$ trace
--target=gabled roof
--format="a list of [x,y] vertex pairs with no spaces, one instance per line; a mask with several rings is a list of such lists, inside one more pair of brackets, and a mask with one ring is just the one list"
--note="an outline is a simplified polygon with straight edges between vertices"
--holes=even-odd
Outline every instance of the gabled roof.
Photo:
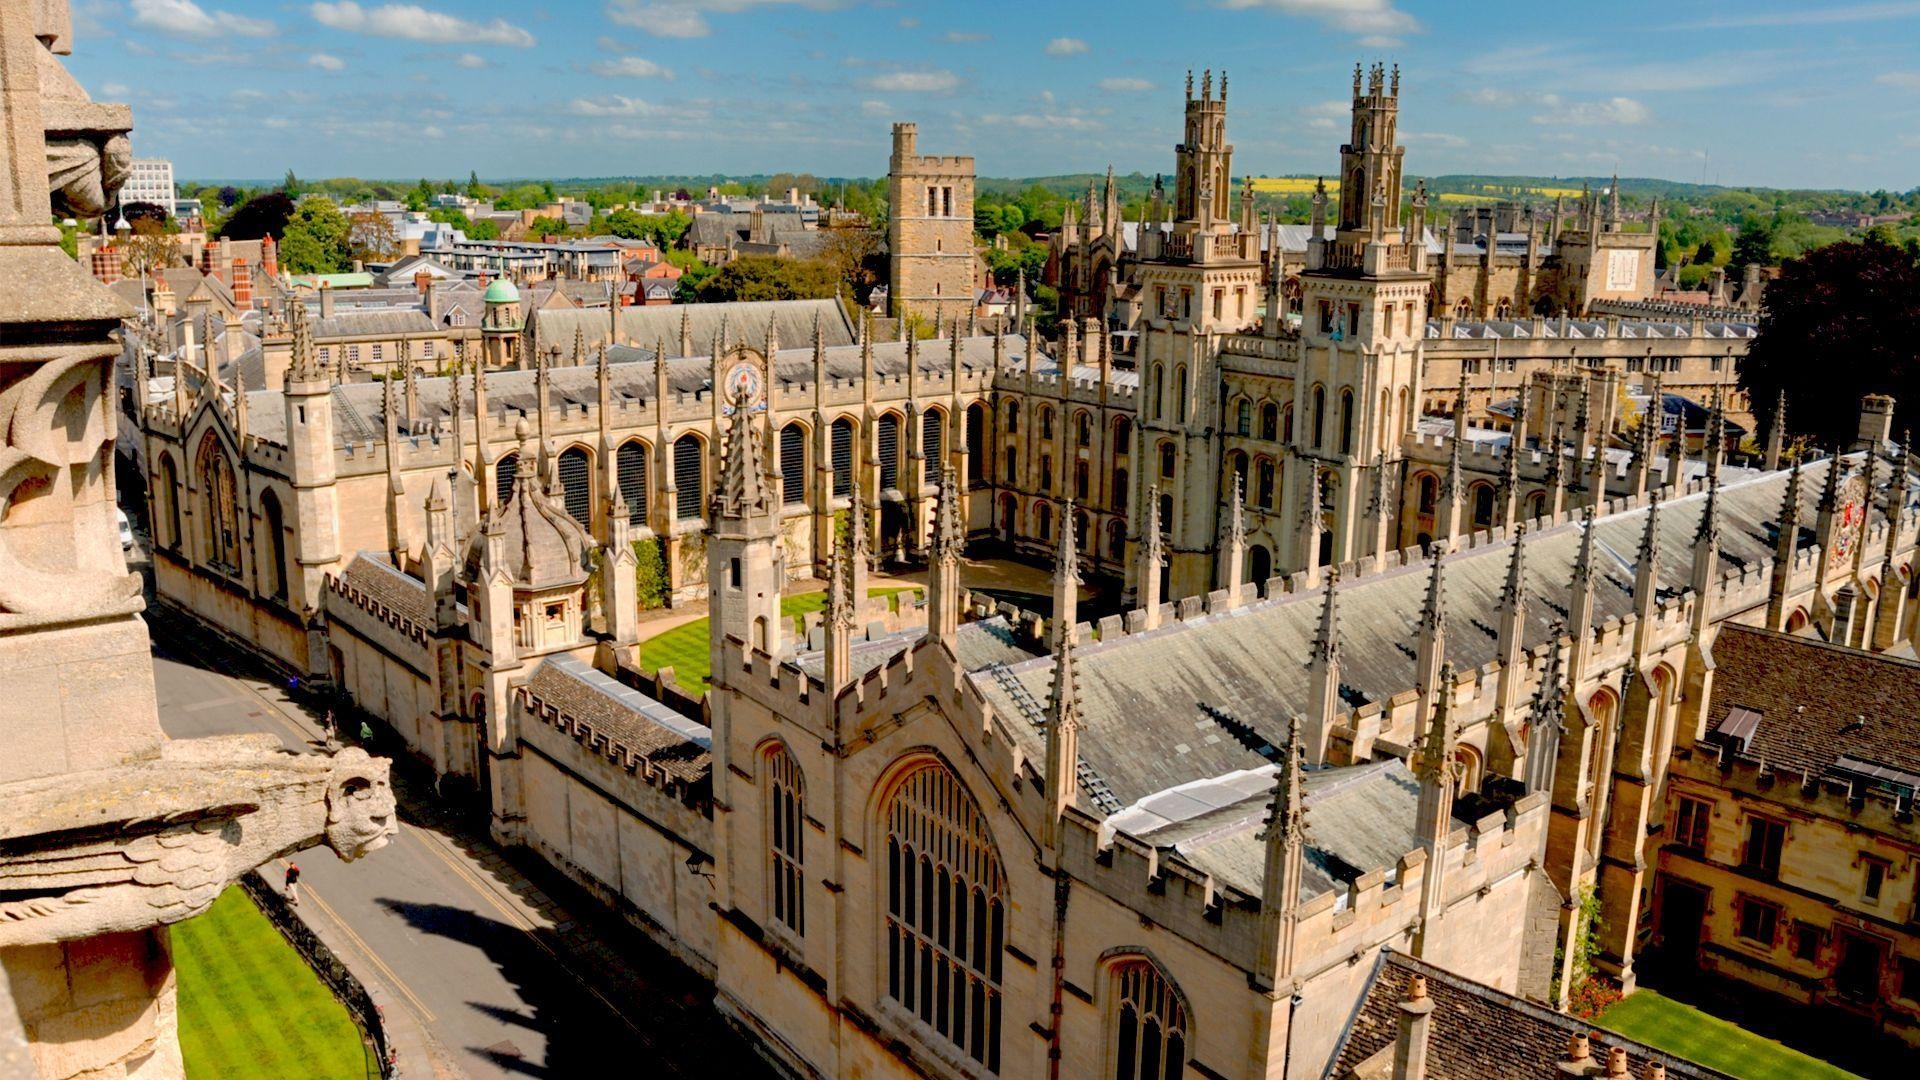
[[1707,730],[1718,730],[1735,710],[1744,709],[1760,714],[1742,757],[1763,761],[1776,768],[1823,773],[1844,758],[1920,775],[1920,662],[1857,650],[1813,639],[1728,623],[1720,630],[1712,649],[1716,670]]

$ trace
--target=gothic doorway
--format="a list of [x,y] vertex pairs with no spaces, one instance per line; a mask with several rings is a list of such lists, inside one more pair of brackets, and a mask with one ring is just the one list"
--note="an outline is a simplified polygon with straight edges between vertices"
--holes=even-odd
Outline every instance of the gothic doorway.
[[1254,545],[1249,549],[1248,560],[1251,581],[1258,587],[1264,588],[1266,582],[1272,575],[1272,562],[1270,553],[1264,545]]
[[1701,940],[1708,899],[1707,891],[1688,883],[1668,878],[1663,880],[1659,926],[1664,960],[1676,971],[1690,970],[1695,963]]

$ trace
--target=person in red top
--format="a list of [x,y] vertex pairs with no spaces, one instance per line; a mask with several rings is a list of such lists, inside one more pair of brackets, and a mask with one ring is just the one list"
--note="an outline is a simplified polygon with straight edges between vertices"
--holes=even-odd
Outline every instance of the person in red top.
[[297,864],[289,861],[285,875],[284,894],[290,906],[298,906],[298,883],[301,871]]

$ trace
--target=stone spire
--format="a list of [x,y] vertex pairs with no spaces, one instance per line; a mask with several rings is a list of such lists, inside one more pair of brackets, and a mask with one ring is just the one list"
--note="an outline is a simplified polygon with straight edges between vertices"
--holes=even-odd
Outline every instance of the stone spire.
[[1422,695],[1431,694],[1445,651],[1447,618],[1444,606],[1444,553],[1439,545],[1433,545],[1428,586],[1421,615],[1417,626],[1418,644],[1416,660],[1417,666],[1417,688]]
[[1338,605],[1339,570],[1337,566],[1328,570],[1318,628],[1310,650],[1309,673],[1311,698],[1308,735],[1304,753],[1317,764],[1324,764],[1340,704],[1340,677]]
[[1801,455],[1796,453],[1793,458],[1783,493],[1782,507],[1776,525],[1777,531],[1769,595],[1768,626],[1776,630],[1784,629],[1787,614],[1785,605],[1790,586],[1793,564],[1797,556],[1801,497],[1802,471]]
[[1285,986],[1291,980],[1295,964],[1295,946],[1306,841],[1306,812],[1299,715],[1289,716],[1287,742],[1283,745],[1262,839],[1265,845],[1261,903],[1262,933],[1262,964],[1275,987]]
[[1726,434],[1722,388],[1716,384],[1712,396],[1703,451],[1705,458],[1707,480],[1710,487],[1718,484],[1725,449]]
[[1525,523],[1515,526],[1505,583],[1501,595],[1501,626],[1500,630],[1501,652],[1504,654],[1519,649],[1521,632],[1524,627],[1527,604],[1525,593],[1525,550],[1527,531]]
[[868,594],[868,577],[870,566],[870,547],[871,537],[866,503],[857,478],[850,494],[848,522],[849,556],[849,571],[856,607],[864,607]]
[[1060,504],[1058,542],[1053,579],[1053,610],[1050,622],[1051,640],[1056,646],[1061,638],[1073,636],[1077,619],[1079,575],[1077,567],[1077,555],[1073,506],[1069,498]]
[[1322,480],[1319,468],[1313,461],[1309,460],[1304,463],[1307,471],[1307,486],[1302,513],[1301,527],[1299,533],[1303,547],[1304,563],[1304,585],[1310,589],[1318,586],[1321,574],[1321,535],[1325,528],[1321,509],[1322,495]]
[[1785,421],[1787,398],[1786,391],[1783,386],[1779,393],[1775,408],[1769,423],[1765,451],[1765,468],[1769,471],[1778,470],[1785,445],[1786,434]]
[[1244,601],[1245,588],[1244,581],[1247,540],[1244,515],[1244,502],[1243,477],[1235,472],[1229,508],[1225,542],[1221,551],[1220,585],[1228,593],[1228,606],[1237,607]]
[[1658,530],[1660,507],[1660,491],[1650,493],[1643,532],[1636,556],[1633,594],[1642,634],[1648,633],[1657,608],[1660,552]]
[[1419,782],[1416,822],[1416,840],[1427,856],[1422,875],[1419,917],[1412,948],[1413,955],[1423,957],[1435,942],[1435,934],[1445,910],[1445,843],[1451,827],[1456,777],[1454,758],[1457,747],[1457,734],[1453,721],[1454,669],[1451,663],[1441,665],[1428,724],[1416,745],[1410,767]]
[[710,512],[711,517],[743,517],[771,512],[772,506],[764,481],[763,450],[761,440],[756,434],[751,410],[743,396],[735,402],[729,427],[723,444],[720,482],[715,491]]
[[1159,492],[1157,486],[1149,486],[1146,492],[1146,512],[1141,536],[1138,543],[1139,561],[1136,570],[1136,594],[1144,614],[1143,629],[1151,630],[1159,625],[1161,601],[1161,569],[1164,559],[1162,544]]
[[1052,638],[1054,661],[1053,680],[1046,712],[1046,789],[1049,809],[1046,832],[1046,847],[1058,848],[1060,819],[1076,799],[1078,762],[1077,740],[1081,725],[1080,702],[1074,667],[1075,632],[1072,612],[1077,601],[1078,573],[1070,502],[1062,516],[1061,535],[1054,576],[1055,607]]
[[1564,725],[1564,705],[1565,685],[1562,669],[1562,652],[1561,639],[1566,627],[1556,621],[1550,632],[1550,645],[1528,719],[1526,753],[1523,781],[1527,792],[1551,791],[1557,761],[1560,738]]
[[855,613],[850,570],[850,542],[836,541],[829,557],[827,609],[824,618],[825,637],[823,678],[830,696],[837,696],[849,683],[851,670],[850,655]]
[[1699,527],[1695,537],[1690,587],[1695,594],[1693,621],[1697,632],[1704,630],[1711,620],[1715,580],[1718,575],[1718,561],[1721,533],[1720,509],[1719,505],[1720,485],[1718,474],[1710,473],[1705,503]]
[[960,515],[957,470],[950,462],[943,469],[941,485],[936,505],[929,572],[929,615],[928,636],[953,646],[959,623],[959,568],[965,537]]
[[1449,457],[1447,470],[1440,483],[1436,546],[1451,550],[1457,546],[1465,519],[1465,502],[1467,491],[1463,463],[1463,446],[1465,441],[1467,385],[1463,367],[1463,373],[1454,410],[1454,429],[1449,441]]
[[326,377],[317,359],[317,352],[312,339],[312,329],[303,300],[296,294],[290,303],[288,319],[292,332],[291,359],[287,382],[318,382]]

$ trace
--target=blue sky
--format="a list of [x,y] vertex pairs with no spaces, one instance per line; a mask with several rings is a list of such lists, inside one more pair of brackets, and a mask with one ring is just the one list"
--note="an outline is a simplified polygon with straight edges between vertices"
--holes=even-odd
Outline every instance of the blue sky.
[[1402,124],[1410,171],[1650,176],[1709,182],[1905,190],[1920,184],[1920,0],[1606,2],[1582,5],[1501,0],[1135,0],[953,3],[912,0],[360,0],[74,0],[77,46],[69,67],[97,98],[133,104],[136,154],[172,157],[181,178],[270,178],[292,168],[302,175],[510,177],[802,171],[841,176],[884,173],[890,121],[917,120],[924,151],[974,154],[984,176],[1169,169],[1186,68],[1228,69],[1236,172],[1267,174],[1326,172],[1335,164],[1353,62],[1380,59],[1403,68]]

